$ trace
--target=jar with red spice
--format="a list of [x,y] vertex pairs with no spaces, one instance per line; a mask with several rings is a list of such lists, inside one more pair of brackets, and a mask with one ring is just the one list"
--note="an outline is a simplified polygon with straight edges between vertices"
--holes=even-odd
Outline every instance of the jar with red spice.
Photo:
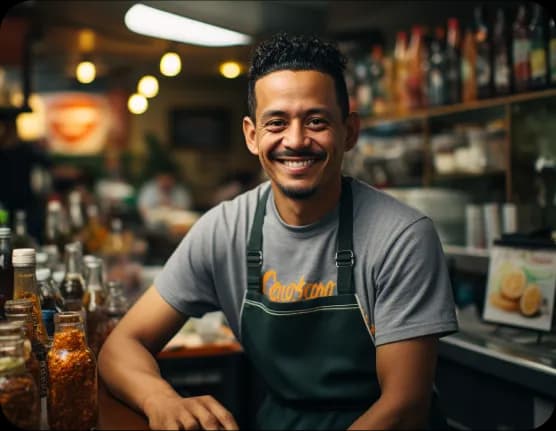
[[0,341],[0,408],[4,417],[12,424],[20,429],[33,430],[39,429],[40,423],[39,394],[35,381],[31,375],[26,369],[25,364],[25,355],[24,340],[20,338],[8,340],[6,339]]
[[93,353],[87,345],[81,313],[68,311],[57,313],[54,318],[55,330],[51,348],[47,356],[49,382],[48,387],[48,419],[50,428],[57,430],[90,430],[96,426],[98,411],[98,399],[97,390],[98,386],[96,361]]

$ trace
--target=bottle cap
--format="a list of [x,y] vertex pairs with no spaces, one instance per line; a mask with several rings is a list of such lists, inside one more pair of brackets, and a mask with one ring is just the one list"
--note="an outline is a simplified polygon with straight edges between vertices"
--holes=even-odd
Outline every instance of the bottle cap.
[[5,238],[9,238],[11,235],[11,229],[8,227],[0,227],[0,239]]
[[36,260],[35,261],[36,254],[35,249],[31,248],[22,248],[18,249],[14,249],[12,255],[12,262],[13,266],[21,266],[34,265]]
[[36,252],[36,261],[37,265],[40,264],[46,265],[48,262],[48,253],[44,251],[40,251],[42,252]]
[[40,282],[45,281],[49,279],[51,275],[51,272],[49,268],[41,268],[36,271],[36,278],[38,282]]

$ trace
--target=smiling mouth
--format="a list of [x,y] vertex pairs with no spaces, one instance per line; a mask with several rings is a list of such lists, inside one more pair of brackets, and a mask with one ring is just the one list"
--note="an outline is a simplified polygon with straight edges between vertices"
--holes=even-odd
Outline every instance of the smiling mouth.
[[318,160],[314,159],[298,160],[293,160],[287,159],[289,160],[277,160],[281,163],[290,168],[303,168],[312,166]]

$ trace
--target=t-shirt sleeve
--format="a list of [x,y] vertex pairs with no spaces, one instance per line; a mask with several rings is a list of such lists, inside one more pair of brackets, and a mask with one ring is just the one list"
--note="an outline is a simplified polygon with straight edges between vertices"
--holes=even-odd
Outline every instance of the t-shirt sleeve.
[[432,222],[429,218],[423,217],[412,223],[399,234],[388,250],[378,273],[374,311],[375,337],[376,345],[384,344],[416,337],[435,334],[442,336],[455,332],[458,328],[452,289],[445,259],[439,239]]
[[214,262],[214,254],[218,246],[214,226],[215,216],[214,211],[209,211],[196,222],[180,243],[166,263],[160,273],[155,277],[154,284],[161,296],[172,306],[189,317],[200,317],[207,312],[214,311],[219,309],[211,268]]

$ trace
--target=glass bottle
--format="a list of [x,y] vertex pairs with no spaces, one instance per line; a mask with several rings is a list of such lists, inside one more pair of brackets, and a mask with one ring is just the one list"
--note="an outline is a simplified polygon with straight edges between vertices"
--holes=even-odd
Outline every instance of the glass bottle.
[[382,115],[387,112],[388,102],[388,91],[386,83],[383,50],[381,45],[376,44],[372,46],[370,67],[369,71],[370,75],[372,90],[372,111],[374,115]]
[[3,415],[12,424],[21,429],[36,430],[40,428],[40,414],[39,393],[35,382],[32,376],[25,368],[24,343],[22,339],[17,340],[8,340],[0,342],[0,404]]
[[548,44],[549,66],[549,83],[552,87],[556,85],[556,23],[554,18],[550,15],[548,25],[549,40]]
[[108,236],[108,231],[100,219],[98,208],[96,205],[92,204],[87,207],[87,216],[88,220],[84,232],[84,247],[85,253],[92,254],[100,252]]
[[407,54],[408,75],[407,82],[407,90],[409,98],[410,109],[415,109],[423,107],[423,62],[424,52],[423,29],[419,26],[413,26]]
[[63,215],[62,213],[63,209],[60,202],[56,200],[47,202],[47,212],[45,220],[44,245],[54,245],[57,247],[59,255],[63,255],[64,251],[64,247],[69,238],[66,234],[64,224]]
[[51,276],[51,272],[49,268],[40,268],[36,272],[37,283],[39,290],[42,311],[48,310],[52,310],[55,312],[63,311],[64,307],[63,299]]
[[27,314],[23,315],[14,315],[8,320],[0,322],[0,342],[8,340],[15,340],[19,339],[23,340],[25,366],[35,382],[37,389],[40,387],[40,364],[33,349],[29,334],[32,329],[32,323],[27,318]]
[[73,241],[80,241],[83,239],[85,223],[81,202],[81,195],[78,190],[74,190],[68,194],[69,210],[69,218],[70,236]]
[[477,53],[474,34],[470,28],[467,28],[464,34],[462,49],[461,63],[462,97],[461,96],[463,102],[470,102],[477,99],[477,88],[476,65]]
[[410,102],[407,87],[408,72],[407,57],[408,40],[407,33],[403,31],[399,31],[396,35],[396,39],[394,53],[394,77],[395,83],[394,104],[396,107],[397,111],[402,113],[410,110]]
[[510,49],[509,36],[505,13],[503,8],[499,7],[496,11],[496,15],[493,33],[493,65],[494,69],[493,73],[494,87],[494,91],[497,96],[502,96],[510,93],[512,84],[510,60]]
[[81,315],[77,312],[61,312],[54,316],[55,330],[52,345],[47,357],[49,374],[47,403],[48,407],[48,419],[50,428],[57,430],[89,430],[96,426],[98,411],[98,382],[96,362],[94,354],[87,345]]
[[445,35],[443,27],[437,27],[435,30],[434,37],[430,43],[429,54],[428,87],[428,101],[430,106],[438,106],[446,103],[445,61],[444,40]]
[[545,88],[548,82],[547,77],[547,69],[546,36],[545,19],[541,5],[537,3],[533,3],[533,12],[529,28],[531,40],[530,63],[530,88],[535,90]]
[[0,319],[4,319],[4,305],[6,301],[13,298],[13,284],[14,272],[12,262],[11,229],[8,227],[0,227]]
[[[30,341],[32,351],[34,358],[30,358],[29,365],[30,371],[37,381],[37,386],[41,400],[41,417],[44,423],[46,416],[47,375],[45,342],[40,339],[35,329],[34,314],[34,303],[27,298],[10,300],[6,302],[5,310],[8,321],[15,322],[19,322],[23,327],[24,333]],[[41,319],[41,325],[45,325]],[[36,366],[38,361],[38,373]]]
[[356,100],[359,114],[363,116],[367,116],[372,114],[372,100],[373,96],[372,91],[372,84],[370,72],[370,55],[366,53],[356,60],[354,69],[356,81]]
[[461,58],[459,21],[455,18],[449,18],[447,24],[446,62],[446,75],[447,97],[447,104],[455,104],[461,102]]
[[113,280],[108,282],[108,292],[104,306],[105,317],[101,324],[98,328],[99,334],[97,338],[99,342],[99,351],[102,345],[108,336],[123,317],[129,308],[129,302],[124,293],[122,285],[119,281]]
[[523,92],[529,90],[529,83],[531,75],[530,61],[531,43],[529,28],[526,21],[527,17],[527,12],[525,4],[520,4],[512,28],[512,65],[514,88],[514,92]]
[[84,313],[83,304],[82,302],[85,290],[85,285],[81,270],[81,256],[78,248],[75,243],[70,243],[65,246],[65,275],[60,286],[60,292],[64,301],[64,305],[65,311],[80,311]]
[[476,58],[476,65],[477,95],[479,99],[491,97],[493,92],[493,68],[491,67],[492,61],[492,46],[490,26],[487,22],[484,6],[480,5],[474,9],[475,28]]
[[12,243],[14,249],[19,248],[32,248],[37,249],[38,247],[37,241],[29,235],[27,230],[26,213],[24,210],[19,210],[15,212],[15,218],[14,233]]
[[98,338],[98,327],[101,325],[104,318],[103,306],[106,298],[106,292],[102,280],[101,266],[99,260],[87,262],[88,269],[87,273],[86,288],[83,303],[86,311],[87,321],[86,325],[87,331],[87,337],[88,343],[95,355],[99,353],[100,344]]
[[12,262],[14,269],[14,299],[19,299],[23,298],[31,300],[33,304],[33,323],[36,334],[39,341],[44,344],[46,340],[46,331],[42,319],[40,296],[36,280],[35,261],[35,250],[30,248],[24,249],[13,249]]

